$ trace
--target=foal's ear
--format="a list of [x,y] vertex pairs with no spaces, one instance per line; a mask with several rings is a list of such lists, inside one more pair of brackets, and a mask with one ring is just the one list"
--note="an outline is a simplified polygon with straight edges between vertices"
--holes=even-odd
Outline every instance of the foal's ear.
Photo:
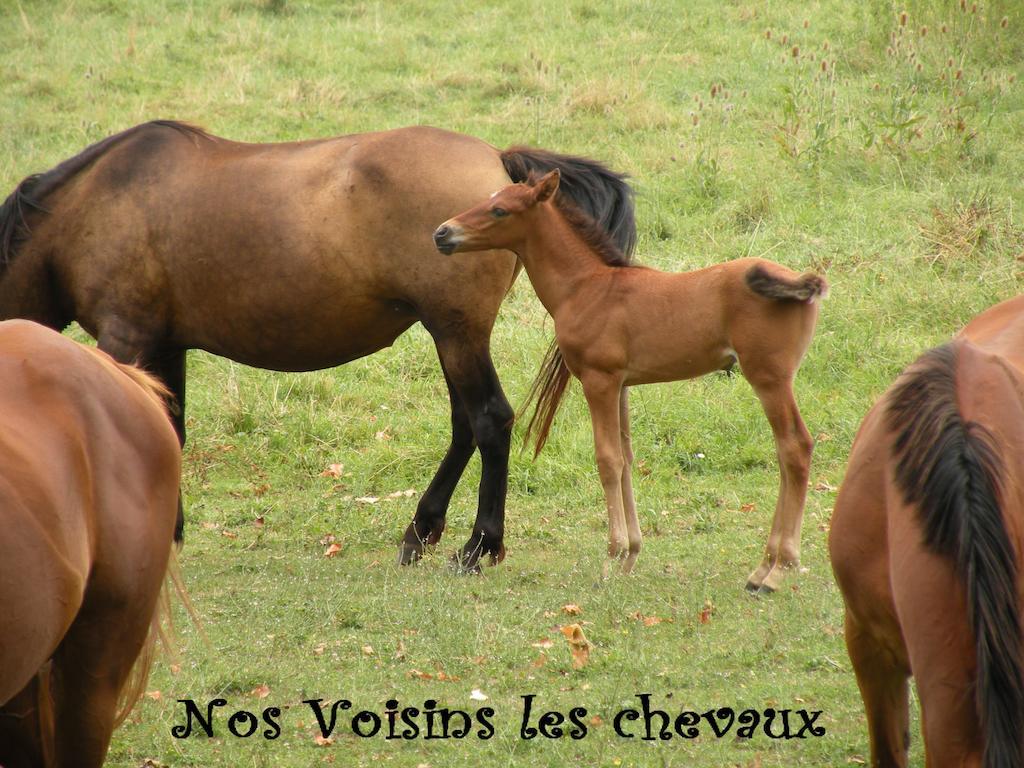
[[559,188],[560,180],[560,172],[557,168],[544,175],[534,186],[535,202],[543,202],[552,197]]

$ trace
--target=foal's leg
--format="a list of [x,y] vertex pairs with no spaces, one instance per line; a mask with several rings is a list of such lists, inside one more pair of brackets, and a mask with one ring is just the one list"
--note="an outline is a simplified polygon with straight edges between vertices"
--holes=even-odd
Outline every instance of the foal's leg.
[[[624,571],[631,567],[629,544],[624,506],[623,484],[624,460],[620,427],[620,417],[622,382],[621,378],[598,372],[584,372],[580,377],[591,415],[596,461],[604,493],[609,524],[609,538],[608,555],[613,560],[621,560]],[[604,571],[607,577],[610,563],[606,563]]]
[[791,375],[774,377],[747,375],[761,402],[773,432],[780,468],[780,490],[763,561],[748,579],[747,588],[752,591],[770,592],[780,588],[785,571],[799,565],[801,530],[813,444],[811,437],[801,417],[793,395]]
[[629,543],[629,552],[623,563],[622,569],[624,573],[630,572],[636,562],[642,546],[642,534],[637,516],[631,478],[631,471],[634,459],[631,443],[628,396],[628,388],[623,386],[621,391],[619,412],[620,428],[620,437],[623,460],[623,466],[621,478],[622,497],[625,521]]

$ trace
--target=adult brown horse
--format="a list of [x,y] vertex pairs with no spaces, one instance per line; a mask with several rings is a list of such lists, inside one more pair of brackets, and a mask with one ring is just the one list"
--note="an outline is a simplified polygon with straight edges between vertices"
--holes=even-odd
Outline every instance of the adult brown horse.
[[908,677],[914,675],[919,693],[927,766],[1024,766],[1024,685],[1022,657],[1021,607],[1024,597],[1020,569],[1024,538],[1024,296],[995,306],[972,320],[952,342],[926,353],[908,368],[867,414],[855,439],[846,476],[834,507],[829,542],[834,572],[846,603],[846,641],[867,713],[873,766],[906,766],[909,741]]
[[300,372],[338,365],[388,346],[418,319],[433,336],[452,403],[452,441],[400,544],[399,561],[408,564],[442,536],[449,499],[476,447],[483,458],[478,509],[472,536],[461,551],[462,564],[473,569],[484,553],[496,561],[503,556],[504,509],[512,411],[502,391],[489,353],[489,336],[501,302],[519,270],[511,253],[439,264],[433,254],[430,235],[437,222],[532,170],[562,169],[571,194],[628,252],[636,238],[631,191],[623,177],[590,160],[531,149],[498,150],[474,138],[424,126],[283,144],[247,144],[225,140],[178,122],[156,121],[108,137],[44,174],[24,179],[0,210],[0,318],[26,317],[60,330],[75,319],[118,361],[137,361],[167,383],[177,400],[175,427],[184,442],[185,350],[198,347],[252,366]]
[[102,765],[114,725],[122,720],[143,689],[159,612],[158,601],[173,544],[180,471],[180,447],[163,402],[164,387],[149,376],[32,322],[0,322],[0,550],[0,764],[6,768],[93,768]]
[[[686,379],[739,365],[760,400],[773,432],[780,466],[780,492],[764,558],[748,580],[748,590],[768,592],[777,589],[784,573],[799,563],[801,524],[813,443],[795,403],[791,384],[814,332],[818,311],[817,300],[828,294],[825,279],[809,273],[800,275],[778,264],[758,259],[741,259],[690,272],[674,274],[629,265],[629,260],[585,213],[559,195],[560,177],[557,168],[531,184],[513,184],[492,195],[489,200],[443,223],[434,234],[437,246],[444,254],[506,247],[517,253],[540,300],[554,319],[557,345],[569,370],[581,381],[592,419],[596,457],[609,519],[609,557],[620,560],[624,573],[632,569],[643,543],[631,483],[632,450],[629,427],[628,386]],[[540,430],[536,450],[541,449],[569,377],[552,358],[546,376],[538,377]]]

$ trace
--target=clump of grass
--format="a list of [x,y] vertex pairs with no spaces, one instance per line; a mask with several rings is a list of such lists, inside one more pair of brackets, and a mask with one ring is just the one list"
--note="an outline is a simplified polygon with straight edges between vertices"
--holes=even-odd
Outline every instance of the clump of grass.
[[836,137],[840,120],[837,114],[836,59],[832,44],[829,40],[814,41],[809,32],[811,22],[804,20],[801,33],[785,33],[776,38],[766,32],[765,39],[781,48],[780,60],[788,73],[789,81],[781,86],[781,97],[778,103],[781,112],[774,125],[773,139],[785,157],[805,163],[817,174]]
[[724,194],[724,184],[722,176],[722,144],[735,111],[735,101],[732,93],[721,79],[708,85],[707,91],[693,94],[693,108],[689,114],[691,126],[691,141],[693,148],[692,180],[698,197],[707,203],[718,200]]
[[950,16],[936,17],[926,11],[920,18],[911,17],[907,10],[894,15],[885,52],[891,79],[888,83],[875,82],[873,89],[886,95],[884,101],[869,106],[867,120],[860,119],[867,147],[878,145],[898,155],[936,149],[964,157],[969,155],[981,129],[990,123],[999,101],[1016,79],[1013,75],[985,69],[981,50],[1001,46],[1010,25],[1007,16],[995,21],[984,16],[977,3],[962,2],[954,7]]
[[994,245],[1001,244],[1004,250],[1015,254],[1018,259],[1024,256],[1024,229],[1017,227],[1002,217],[1002,213],[988,194],[979,194],[965,203],[957,200],[946,211],[934,206],[931,220],[919,226],[920,234],[928,244],[925,259],[932,265],[939,263],[950,265],[974,259]]

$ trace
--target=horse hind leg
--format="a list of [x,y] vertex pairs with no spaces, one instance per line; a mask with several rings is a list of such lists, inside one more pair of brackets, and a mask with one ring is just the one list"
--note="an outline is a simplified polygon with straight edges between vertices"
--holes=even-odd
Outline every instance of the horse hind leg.
[[[186,355],[185,349],[162,350],[144,335],[125,331],[123,327],[111,323],[99,333],[98,347],[120,363],[139,365],[160,379],[171,391],[172,397],[167,403],[168,413],[179,439],[179,443],[183,448],[186,438],[185,411]],[[183,500],[179,492],[177,515],[174,532],[174,541],[180,546],[183,542],[184,520]]]
[[[120,695],[149,632],[151,614],[119,612],[115,615],[93,613],[79,616],[55,654],[52,678],[55,728],[54,743],[54,768],[99,768],[103,764],[112,734]],[[118,627],[112,635],[111,627]]]
[[[620,422],[621,394],[622,387],[621,380],[605,375],[585,372],[580,376],[591,417],[596,461],[605,498],[609,527],[608,558],[603,570],[605,578],[609,575],[613,563],[620,563],[625,571],[631,567],[636,558],[630,558],[629,538],[624,505],[624,489],[622,483],[625,469]],[[633,495],[630,486],[629,495]]]
[[846,642],[866,711],[871,753],[871,765],[880,768],[903,768],[907,767],[910,737],[909,730],[909,671],[898,663],[889,648],[876,640],[871,633],[847,613],[845,624]]
[[633,569],[642,547],[642,533],[637,514],[631,475],[634,456],[631,444],[628,398],[628,388],[623,386],[620,397],[620,438],[623,462],[621,481],[623,509],[628,540],[628,553],[622,564],[622,571],[627,574]]
[[773,432],[780,469],[780,487],[771,530],[762,562],[748,578],[747,589],[753,592],[768,593],[779,589],[786,573],[799,566],[801,531],[813,445],[813,441],[802,419],[793,395],[791,376],[767,381],[748,376],[760,400]]

